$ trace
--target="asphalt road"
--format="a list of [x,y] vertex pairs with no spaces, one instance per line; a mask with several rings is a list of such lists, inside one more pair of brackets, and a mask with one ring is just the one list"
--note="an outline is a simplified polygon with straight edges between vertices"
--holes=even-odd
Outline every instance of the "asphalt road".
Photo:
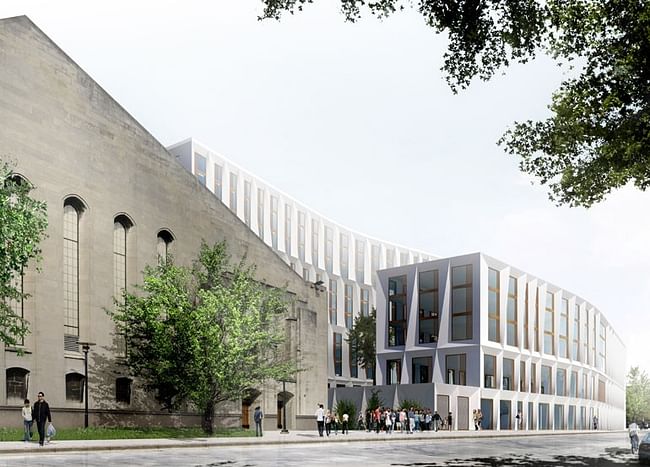
[[479,466],[609,466],[638,465],[637,459],[630,453],[629,442],[625,433],[615,433],[557,436],[530,436],[514,438],[487,439],[433,439],[417,441],[371,442],[325,442],[309,444],[263,445],[238,447],[230,446],[177,449],[105,451],[60,453],[32,451],[24,454],[6,454],[0,457],[0,467],[11,466],[61,466],[98,467],[121,466],[165,466],[211,467],[224,466],[240,467],[257,466],[450,466],[458,467]]

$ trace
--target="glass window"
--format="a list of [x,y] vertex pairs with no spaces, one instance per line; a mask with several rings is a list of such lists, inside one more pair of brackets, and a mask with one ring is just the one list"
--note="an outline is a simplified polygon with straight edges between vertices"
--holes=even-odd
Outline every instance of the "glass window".
[[330,324],[335,325],[337,324],[337,284],[336,280],[329,279],[328,299]]
[[602,371],[605,371],[606,347],[606,328],[605,324],[601,321],[599,328],[600,330],[599,334],[598,347],[598,351],[597,368]]
[[400,384],[401,378],[401,360],[387,360],[387,375],[386,384],[391,385]]
[[360,311],[362,316],[369,316],[370,312],[369,304],[370,300],[370,293],[368,289],[361,288],[363,289],[360,289],[361,294],[360,301]]
[[535,295],[535,312],[534,331],[534,335],[535,351],[540,353],[540,299],[539,288],[536,288]]
[[517,333],[518,323],[518,312],[517,301],[518,297],[517,290],[517,279],[511,276],[509,280],[507,308],[507,345],[516,346],[518,345]]
[[353,323],[353,287],[349,284],[345,284],[344,291],[345,318],[345,324],[347,329],[352,329]]
[[214,180],[214,193],[220,201],[223,199],[223,168],[219,165],[214,163],[214,171],[215,175]]
[[551,368],[550,366],[542,365],[541,368],[541,394],[552,394]]
[[544,348],[543,350],[545,354],[555,355],[554,344],[554,305],[553,294],[547,291],[546,298],[546,302],[544,320]]
[[349,348],[349,358],[350,372],[350,376],[353,378],[358,378],[358,374],[357,357],[353,347],[350,343]]
[[574,406],[569,406],[568,415],[568,424],[567,428],[570,430],[575,430],[576,428],[576,418],[575,414],[576,412],[576,407]]
[[458,354],[454,355],[446,355],[446,383],[465,386],[466,384],[466,354]]
[[131,385],[132,381],[130,378],[122,377],[116,379],[116,402],[122,402],[130,405],[131,399]]
[[557,430],[564,430],[565,428],[564,417],[564,406],[559,404],[555,404],[554,407],[554,429]]
[[285,252],[287,255],[291,255],[292,249],[292,235],[291,237],[292,231],[292,209],[289,204],[285,204],[285,230],[284,234],[285,238]]
[[334,338],[334,366],[336,376],[342,376],[342,334],[334,332],[333,334]]
[[306,218],[304,212],[298,211],[298,254],[301,261],[305,263],[305,251],[306,229]]
[[157,235],[157,250],[158,260],[160,264],[166,262],[169,252],[170,247],[174,239],[171,233],[167,230],[161,230]]
[[331,228],[325,225],[325,262],[326,270],[331,274],[333,270],[333,255],[334,251],[333,242],[334,241],[333,236],[333,232]]
[[570,382],[569,395],[571,397],[577,397],[577,381],[578,375],[576,371],[572,371],[571,374]]
[[573,322],[572,337],[572,345],[571,358],[575,361],[579,361],[580,337],[580,310],[578,305],[575,305],[574,310]]
[[278,212],[278,198],[272,195],[271,194],[270,200],[271,198],[271,223],[272,245],[273,249],[278,250],[278,227],[279,223]]
[[27,397],[28,391],[29,371],[22,368],[14,367],[6,369],[6,395],[8,399],[13,398],[23,400]]
[[529,302],[529,286],[527,282],[525,285],[525,297],[524,320],[524,341],[523,343],[524,349],[529,350],[530,348],[529,336],[530,330],[530,324],[529,317],[530,313]]
[[65,379],[66,385],[66,400],[70,401],[83,402],[84,386],[85,379],[84,376],[78,373],[70,373],[66,375]]
[[487,353],[484,357],[484,387],[489,388],[496,389],[496,357],[492,355],[487,355]]
[[538,403],[538,410],[539,430],[549,430],[550,428],[549,408],[549,404],[545,403]]
[[265,237],[264,233],[265,221],[264,207],[265,199],[264,188],[257,188],[257,212],[258,234],[263,241]]
[[237,174],[230,172],[230,208],[233,212],[237,213],[237,206],[238,204],[237,195],[238,189],[237,191],[238,178]]
[[452,267],[452,298],[451,302],[452,314],[452,320],[451,325],[452,329],[451,336],[451,341],[472,339],[472,309],[472,265]]
[[567,299],[562,299],[562,306],[560,314],[559,331],[559,337],[558,356],[563,358],[567,358],[568,329],[569,322],[568,317],[568,311],[569,305]]
[[498,271],[490,268],[488,271],[488,340],[495,342],[500,342],[500,329],[499,318],[500,312],[499,307],[500,301],[499,297],[500,291],[499,283],[500,279]]
[[312,219],[311,224],[311,233],[312,243],[311,247],[312,251],[312,265],[317,268],[319,267],[319,263],[318,259],[319,253],[319,223],[317,219]]
[[365,242],[362,240],[356,240],[355,245],[355,271],[356,281],[361,284],[365,283]]
[[380,267],[380,249],[378,245],[372,245],[371,248],[371,268],[373,276],[374,278],[374,274]]
[[400,266],[406,265],[409,264],[408,257],[409,259],[409,253],[407,252],[401,252],[400,255]]
[[438,270],[420,272],[418,275],[419,293],[418,292],[419,310],[419,343],[428,343],[437,342],[439,333],[439,285]]
[[507,358],[503,358],[503,367],[502,390],[514,390],[514,360]]
[[557,369],[556,374],[556,395],[561,396],[566,396],[566,369]]
[[500,400],[500,429],[504,430],[508,430],[512,428],[511,425],[511,417],[512,419],[511,412],[512,408],[511,407],[511,401],[507,400]]
[[401,346],[405,345],[407,320],[406,287],[406,276],[395,277],[389,278],[388,296],[388,346]]
[[433,366],[432,361],[432,357],[420,357],[412,359],[412,383],[428,383],[432,382],[432,372]]
[[344,234],[340,234],[340,268],[341,276],[347,279],[349,276],[349,240],[348,236]]
[[244,183],[244,187],[245,191],[244,196],[244,219],[245,223],[249,228],[251,225],[251,210],[252,206],[251,195],[251,182],[245,179]]
[[493,399],[481,399],[481,413],[483,417],[481,424],[481,429],[493,429]]
[[[114,296],[117,301],[121,303],[123,299],[123,295],[127,288],[127,234],[132,225],[129,219],[122,215],[115,218],[114,223],[113,250],[113,258]],[[126,342],[124,336],[117,337],[117,349],[120,356],[126,356]]]
[[195,175],[201,184],[201,185],[206,186],[206,172],[207,162],[206,158],[198,153],[194,153],[195,169]]
[[535,363],[531,363],[531,371],[530,378],[531,376],[530,388],[530,392],[533,393],[537,393],[538,389],[537,388],[537,381],[536,377],[537,373],[537,366]]
[[[66,336],[79,336],[79,293],[78,291],[79,283],[79,211],[72,204],[64,204],[63,232],[64,252],[63,263],[64,330]],[[71,350],[78,350],[75,339],[75,346]]]
[[386,268],[391,268],[395,266],[395,251],[391,248],[387,248],[386,251]]
[[520,360],[520,367],[519,378],[520,382],[519,387],[519,391],[524,392],[528,391],[527,390],[526,379],[526,362],[522,360],[521,362]]

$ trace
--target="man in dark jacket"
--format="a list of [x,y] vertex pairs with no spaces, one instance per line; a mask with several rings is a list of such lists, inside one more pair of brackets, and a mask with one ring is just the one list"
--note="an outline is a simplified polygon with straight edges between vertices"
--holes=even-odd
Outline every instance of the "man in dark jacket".
[[49,404],[45,401],[43,392],[39,392],[37,401],[34,405],[32,409],[32,415],[33,419],[36,423],[39,436],[39,445],[43,447],[46,436],[45,429],[45,425],[46,421],[51,423],[51,415],[50,411]]

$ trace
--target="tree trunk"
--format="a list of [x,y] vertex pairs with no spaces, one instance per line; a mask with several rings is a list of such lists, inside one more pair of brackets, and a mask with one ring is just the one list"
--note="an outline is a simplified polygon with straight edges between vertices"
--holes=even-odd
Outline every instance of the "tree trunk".
[[215,403],[211,400],[207,402],[205,408],[204,406],[202,421],[202,428],[204,432],[208,435],[212,436],[214,432],[215,405]]

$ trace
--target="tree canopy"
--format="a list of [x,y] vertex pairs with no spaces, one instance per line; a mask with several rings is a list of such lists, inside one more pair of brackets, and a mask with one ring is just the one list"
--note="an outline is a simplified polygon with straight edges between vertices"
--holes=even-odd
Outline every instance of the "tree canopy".
[[[526,62],[540,53],[550,54],[560,65],[568,64],[574,69],[553,95],[549,107],[553,116],[541,121],[516,122],[498,141],[509,154],[519,157],[521,170],[532,175],[549,188],[549,197],[558,204],[588,207],[603,200],[612,190],[631,183],[643,191],[650,185],[650,43],[650,0],[418,0],[340,0],[341,10],[347,21],[357,21],[365,13],[382,18],[408,8],[416,8],[426,23],[437,33],[446,33],[449,39],[442,70],[452,90],[456,92],[469,86],[474,78],[486,80],[513,62]],[[262,0],[265,7],[261,18],[279,19],[283,12],[296,13],[315,0]]]
[[650,422],[650,380],[647,374],[638,367],[632,367],[627,377],[626,396],[626,417],[629,422],[645,420]]
[[15,346],[20,344],[29,331],[28,324],[20,312],[20,303],[29,298],[22,288],[22,277],[30,261],[34,260],[37,265],[41,258],[40,242],[46,237],[47,221],[46,204],[29,196],[33,187],[25,180],[15,173],[11,165],[0,159],[0,341],[9,346]]
[[[352,355],[356,358],[356,363],[365,369],[371,368],[374,370],[376,357],[376,345],[375,341],[376,333],[376,311],[374,307],[369,316],[359,315],[355,317],[352,329],[349,330],[347,340],[350,343]],[[373,380],[374,378],[374,371],[373,372]]]
[[288,311],[284,291],[268,287],[254,280],[255,267],[245,265],[243,260],[238,264],[231,264],[224,241],[211,247],[204,243],[193,267],[175,265],[172,258],[145,269],[143,286],[138,287],[140,294],[125,292],[124,297],[116,302],[116,310],[111,313],[119,331],[125,338],[127,351],[125,362],[132,374],[142,380],[146,388],[155,392],[164,408],[175,409],[187,402],[194,404],[203,413],[203,429],[212,434],[214,427],[215,405],[221,402],[236,400],[246,395],[248,391],[271,379],[281,380],[292,377],[296,373],[295,364],[284,353],[285,334],[278,318]]

